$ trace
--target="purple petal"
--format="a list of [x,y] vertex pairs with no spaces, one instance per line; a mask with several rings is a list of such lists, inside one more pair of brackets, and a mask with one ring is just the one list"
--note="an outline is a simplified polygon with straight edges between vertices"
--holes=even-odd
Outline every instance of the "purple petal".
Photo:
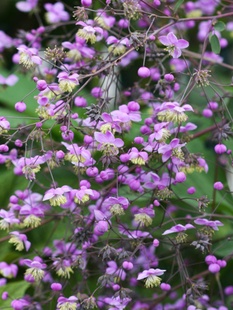
[[178,39],[177,38],[174,34],[175,33],[170,32],[167,36],[168,39],[170,43],[170,45],[174,45],[177,46]]
[[178,42],[174,45],[178,48],[179,48],[183,49],[188,47],[189,46],[189,42],[183,39],[182,39],[178,40]]
[[167,36],[161,36],[157,38],[159,39],[159,40],[163,45],[167,46],[171,45],[170,41],[168,40]]
[[173,58],[179,58],[180,57],[182,53],[181,54],[181,49],[177,48],[175,48],[174,51],[173,51],[170,53]]

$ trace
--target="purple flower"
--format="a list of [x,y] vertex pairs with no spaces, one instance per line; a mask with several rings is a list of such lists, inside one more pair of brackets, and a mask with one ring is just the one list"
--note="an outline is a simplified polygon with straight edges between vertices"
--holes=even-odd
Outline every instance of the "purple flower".
[[12,86],[16,84],[18,80],[18,77],[16,75],[12,74],[10,75],[6,78],[4,76],[0,75],[0,85],[3,85]]
[[[177,138],[174,138],[170,143],[170,144],[161,145],[158,150],[158,154],[162,154],[162,161],[165,162],[170,158],[171,158],[173,163],[175,164],[179,164],[182,160],[182,155],[181,146],[182,148],[185,144],[186,143],[180,144],[179,142],[181,141]],[[180,156],[181,158],[181,159],[179,158]],[[175,149],[175,153],[174,151]]]
[[46,3],[44,6],[47,12],[45,16],[48,23],[57,23],[61,21],[68,21],[69,19],[69,15],[65,10],[64,12],[64,7],[63,3],[59,2],[56,2],[54,5],[50,3]]
[[7,211],[3,209],[1,209],[0,212],[0,219],[1,217],[0,224],[0,228],[3,229],[8,229],[14,224],[19,224],[20,222],[16,217],[15,219],[15,214],[10,210],[11,211]]
[[110,211],[112,214],[117,215],[117,214],[119,215],[124,214],[124,210],[126,210],[130,204],[127,198],[119,196],[120,197],[110,197],[106,199],[103,203],[103,207]]
[[78,81],[79,75],[76,73],[74,73],[70,75],[66,72],[60,72],[57,77],[58,77],[59,85],[60,89],[65,92],[72,92],[74,88],[78,85],[79,85],[79,79]]
[[137,280],[139,280],[146,279],[145,284],[146,288],[150,288],[159,286],[161,282],[161,278],[157,277],[163,275],[166,270],[162,270],[157,268],[157,269],[150,268],[149,270],[145,270],[138,275]]
[[106,264],[108,264],[108,268],[106,268],[106,274],[115,275],[113,276],[122,280],[125,280],[126,276],[126,272],[123,269],[119,268],[118,267],[115,261],[110,261]]
[[180,57],[182,53],[181,49],[187,48],[189,45],[188,41],[187,41],[183,39],[176,39],[178,38],[174,35],[175,34],[171,32],[166,35],[168,36],[162,36],[158,37],[159,41],[164,45],[168,47],[166,49],[173,58],[178,58]]
[[5,262],[0,262],[0,273],[3,277],[8,278],[9,278],[9,279],[14,277],[14,278],[16,277],[18,272],[18,268],[17,265],[13,264],[9,264],[9,265]]
[[26,251],[28,251],[32,243],[27,240],[27,236],[24,234],[20,234],[18,231],[14,231],[10,233],[11,237],[9,241],[9,243],[11,243],[15,245],[16,246],[16,250],[21,251],[25,248]]
[[64,186],[57,188],[53,189],[55,188],[50,189],[47,191],[46,192],[44,196],[43,201],[50,200],[50,204],[53,206],[59,206],[62,204],[66,203],[67,201],[66,196],[65,198],[64,193],[71,191],[71,188],[68,186],[64,185]]
[[177,233],[185,231],[188,229],[192,229],[196,227],[192,226],[194,225],[188,224],[185,225],[179,224],[177,225],[176,225],[165,231],[162,235],[165,235],[173,233]]
[[201,225],[205,226],[213,228],[212,229],[217,231],[218,230],[218,226],[223,226],[223,223],[222,223],[218,220],[213,221],[205,219],[196,219],[195,221],[194,219],[194,223],[198,225]]
[[16,3],[16,7],[19,11],[24,12],[30,12],[32,10],[37,6],[38,0],[28,0],[24,1],[20,1]]
[[99,149],[103,150],[106,155],[117,155],[118,153],[118,148],[122,147],[124,144],[123,140],[119,138],[115,138],[113,134],[109,131],[108,130],[105,134],[100,132],[95,132],[94,135],[95,140],[100,143],[99,144],[98,149]]
[[41,65],[42,64],[42,60],[41,59],[38,55],[38,50],[35,48],[30,48],[24,45],[20,45],[17,49],[18,49],[20,57],[19,60],[19,64],[21,64],[27,68],[28,69],[33,67],[37,65]]

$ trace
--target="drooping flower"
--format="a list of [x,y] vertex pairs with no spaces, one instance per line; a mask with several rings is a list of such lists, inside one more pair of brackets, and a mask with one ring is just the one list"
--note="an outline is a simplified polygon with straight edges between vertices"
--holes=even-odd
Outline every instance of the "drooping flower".
[[223,223],[218,220],[212,221],[213,220],[201,219],[203,218],[194,220],[194,223],[198,225],[206,226],[212,228],[212,229],[217,231],[218,230],[218,226],[223,226]]
[[25,234],[21,234],[17,231],[14,231],[10,233],[11,237],[9,240],[9,243],[11,243],[15,245],[16,246],[16,250],[21,251],[24,249],[27,251],[28,251],[32,243],[27,240],[27,236]]
[[30,48],[25,45],[21,45],[16,49],[18,49],[20,57],[19,58],[19,64],[21,64],[27,68],[27,69],[35,67],[36,65],[40,65],[42,64],[42,60],[41,59],[38,55],[38,50],[35,48]]
[[102,150],[105,154],[110,156],[113,155],[117,155],[119,151],[118,152],[118,148],[122,147],[124,144],[123,140],[119,138],[115,138],[113,134],[109,131],[108,130],[105,134],[100,132],[95,132],[94,135],[95,140],[100,143],[99,144],[98,149]]
[[28,0],[24,1],[20,1],[16,3],[16,7],[19,11],[24,12],[30,12],[32,10],[37,6],[38,0]]
[[69,298],[66,298],[62,296],[61,296],[58,298],[57,309],[62,310],[76,310],[78,306],[78,298],[74,296],[70,296]]
[[101,39],[103,35],[103,29],[99,27],[92,27],[94,26],[90,25],[90,23],[88,20],[89,24],[82,21],[80,21],[76,23],[76,25],[80,25],[84,27],[83,28],[78,30],[77,35],[78,36],[82,38],[87,42],[91,41],[89,42],[92,44],[93,44],[97,41]]
[[192,226],[194,225],[188,224],[185,225],[179,224],[177,225],[176,225],[165,231],[162,235],[165,235],[173,233],[177,233],[185,231],[188,229],[192,229],[196,227]]
[[187,41],[183,39],[177,39],[177,37],[171,32],[170,32],[166,35],[168,36],[162,36],[158,37],[159,41],[164,45],[167,46],[166,49],[173,58],[178,58],[180,57],[182,53],[182,49],[187,48],[189,45],[188,41]]
[[65,185],[66,186],[64,186],[57,188],[53,189],[55,188],[50,189],[47,191],[46,192],[44,196],[43,201],[49,200],[51,205],[54,206],[59,206],[67,202],[67,200],[65,196],[64,197],[64,193],[68,192],[72,189],[70,187]]
[[70,75],[66,72],[60,72],[57,77],[58,77],[59,85],[60,89],[65,92],[72,92],[74,88],[78,85],[79,85],[79,79],[78,81],[79,75],[76,73],[74,73]]
[[25,274],[25,276],[30,276],[36,281],[38,281],[42,280],[45,274],[45,273],[44,269],[47,267],[45,263],[43,263],[41,258],[36,256],[33,260],[28,259],[24,259],[23,262],[25,265],[29,267],[26,271]]
[[161,282],[161,278],[157,276],[159,276],[163,275],[166,270],[162,270],[157,268],[156,269],[150,268],[149,270],[145,270],[138,275],[137,280],[147,279],[145,281],[145,287],[147,288],[151,288],[159,286]]
[[63,3],[59,2],[54,3],[56,4],[46,3],[44,6],[47,12],[45,13],[45,17],[48,23],[57,23],[61,21],[65,21],[69,20],[69,14],[64,10],[64,6]]

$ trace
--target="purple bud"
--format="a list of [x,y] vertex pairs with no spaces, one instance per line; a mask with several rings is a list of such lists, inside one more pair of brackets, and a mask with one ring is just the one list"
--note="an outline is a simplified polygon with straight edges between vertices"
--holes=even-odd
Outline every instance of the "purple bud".
[[38,80],[37,83],[37,89],[40,91],[42,91],[46,89],[47,88],[47,84],[45,80]]
[[144,141],[145,140],[141,137],[135,137],[134,140],[134,142],[138,144],[142,144]]
[[132,180],[129,182],[129,186],[131,190],[137,191],[140,187],[141,183],[140,185],[140,181],[136,180]]
[[216,263],[217,261],[216,257],[213,255],[207,255],[205,259],[205,261],[208,265]]
[[125,270],[130,270],[134,268],[132,267],[134,267],[132,263],[127,261],[124,261],[122,265]]
[[15,146],[20,147],[24,146],[23,145],[23,142],[19,139],[18,138],[15,142]]
[[78,107],[86,107],[87,105],[87,100],[85,98],[81,97],[79,97],[79,96],[74,99],[74,104]]
[[74,137],[74,133],[70,130],[66,130],[68,131],[62,133],[62,138],[66,141],[72,141]]
[[167,82],[172,82],[174,79],[174,75],[172,74],[166,74],[165,73],[164,78]]
[[227,286],[224,290],[225,295],[233,295],[233,286]]
[[103,92],[101,88],[99,87],[94,87],[91,91],[91,95],[96,98],[100,98],[102,96]]
[[64,132],[67,130],[67,126],[63,125],[60,127],[60,129],[63,133]]
[[43,124],[42,122],[37,122],[36,124],[36,128],[41,128]]
[[222,154],[226,152],[227,151],[227,147],[223,144],[217,144],[214,148],[215,152],[218,154]]
[[118,25],[119,27],[125,29],[123,28],[128,28],[129,24],[129,21],[126,19],[120,19],[118,23]]
[[9,151],[9,147],[5,144],[1,144],[0,147],[0,152],[8,152]]
[[222,268],[226,267],[227,263],[225,260],[217,260],[217,264]]
[[116,284],[115,283],[112,287],[114,291],[118,291],[120,289],[120,285]]
[[54,291],[58,291],[62,290],[62,285],[59,283],[52,283],[51,285],[51,289]]
[[213,115],[213,114],[212,110],[206,108],[206,110],[205,108],[202,112],[202,115],[207,118],[211,118]]
[[20,101],[21,102],[17,102],[15,105],[15,110],[21,113],[25,111],[26,109],[26,104],[24,102]]
[[85,186],[83,187],[90,188],[91,186],[91,185],[89,181],[85,180],[81,180],[80,183],[80,187]]
[[214,189],[218,190],[222,190],[224,187],[222,183],[220,182],[215,182],[214,185]]
[[179,91],[180,87],[180,84],[179,83],[175,83],[173,87],[173,89],[175,92]]
[[128,109],[131,111],[139,111],[140,109],[140,104],[139,106],[138,102],[134,101],[130,101],[129,103],[128,101]]
[[89,136],[90,135],[85,135],[84,138],[84,142],[87,144],[89,144],[93,142],[93,137]]
[[124,163],[129,161],[130,155],[128,154],[121,154],[120,157],[121,162],[123,162]]
[[215,264],[210,264],[208,268],[211,273],[218,273],[220,270],[220,266],[218,264],[214,263]]
[[63,151],[59,150],[60,151],[57,151],[55,156],[56,156],[57,159],[63,159],[65,157],[65,153]]
[[161,283],[160,287],[163,291],[167,291],[171,290],[171,286],[169,284],[165,283]]
[[218,103],[216,102],[209,102],[207,106],[208,106],[209,109],[214,110],[218,109]]
[[8,292],[6,291],[5,290],[2,294],[2,300],[7,300],[8,298]]
[[86,7],[90,7],[92,4],[92,0],[81,0],[81,2],[82,6]]
[[158,247],[160,243],[158,239],[154,239],[153,241],[153,245],[154,247]]
[[150,73],[151,75],[150,70],[150,69],[146,67],[140,67],[138,70],[138,76],[142,78],[146,78],[150,77]]
[[92,177],[96,177],[97,176],[99,172],[97,167],[90,167],[88,168],[87,168],[86,172],[87,176]]
[[196,188],[195,187],[191,187],[187,189],[187,193],[190,194],[190,195],[195,193],[196,192]]
[[177,183],[181,183],[185,182],[186,178],[186,176],[184,172],[178,172],[177,174],[176,172],[175,180]]

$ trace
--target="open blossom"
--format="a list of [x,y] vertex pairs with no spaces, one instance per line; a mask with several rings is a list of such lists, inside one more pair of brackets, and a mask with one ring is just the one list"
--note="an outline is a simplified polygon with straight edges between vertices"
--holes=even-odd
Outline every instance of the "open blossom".
[[56,4],[46,3],[44,6],[47,12],[46,11],[45,17],[48,23],[57,23],[61,21],[68,21],[69,19],[69,14],[64,10],[64,6],[63,3],[59,2],[54,3]]
[[119,138],[115,138],[113,134],[109,131],[108,131],[104,134],[105,133],[95,132],[94,134],[95,140],[100,143],[99,144],[98,149],[99,149],[103,150],[106,155],[117,155],[118,153],[118,148],[122,147],[124,144],[123,140]]
[[58,77],[59,85],[60,89],[65,92],[72,92],[74,88],[78,85],[79,85],[79,79],[78,81],[79,75],[76,73],[74,73],[70,75],[66,72],[60,72],[57,77]]
[[134,147],[130,150],[129,155],[129,160],[133,163],[139,165],[145,165],[145,164],[148,160],[148,154],[144,151],[138,151],[138,149]]
[[44,196],[43,201],[49,200],[51,205],[54,206],[59,206],[67,202],[67,198],[64,195],[64,193],[68,192],[72,189],[70,187],[65,185],[66,186],[64,186],[57,188],[47,190]]
[[16,84],[18,80],[18,77],[16,75],[13,74],[9,75],[9,76],[5,78],[4,76],[0,75],[0,85],[3,85],[12,86]]
[[163,275],[166,270],[162,270],[157,268],[157,269],[150,268],[149,270],[145,270],[138,275],[137,280],[141,280],[146,279],[145,282],[145,287],[147,288],[151,288],[159,286],[161,282],[161,278],[157,276],[159,276]]
[[24,249],[27,251],[28,251],[32,243],[27,240],[27,236],[25,234],[21,234],[17,231],[14,231],[10,233],[11,237],[9,240],[9,243],[11,243],[15,245],[16,246],[16,250],[21,251]]
[[16,7],[19,11],[24,12],[30,12],[32,10],[37,6],[38,0],[28,0],[24,1],[20,1],[16,3]]
[[73,43],[66,41],[62,43],[62,46],[69,50],[66,54],[67,59],[70,61],[78,61],[82,59],[83,58],[88,58],[92,59],[94,57],[95,53],[94,49],[91,48],[87,46],[86,42],[83,38],[79,37],[76,34],[75,38],[75,42]]
[[185,113],[185,112],[191,111],[193,112],[193,108],[188,104],[186,104],[182,106],[177,102],[173,101],[175,102],[165,102],[159,106],[157,114],[159,120],[163,121],[168,122],[180,123],[185,121],[189,118],[188,117]]
[[168,47],[166,49],[173,58],[178,58],[181,56],[182,52],[181,50],[188,47],[189,45],[188,41],[187,41],[183,39],[176,39],[178,38],[174,35],[175,34],[171,32],[166,35],[168,36],[162,36],[158,37],[159,41],[164,45]]
[[16,277],[18,272],[18,268],[17,265],[13,264],[9,264],[9,265],[5,262],[0,262],[0,275],[1,275],[6,278],[14,278]]
[[19,64],[21,64],[27,68],[27,69],[32,68],[37,65],[41,65],[42,64],[42,60],[41,59],[38,55],[38,50],[35,48],[30,48],[25,45],[21,45],[16,49],[18,49],[20,57],[19,58]]
[[130,42],[128,38],[124,38],[120,40],[113,36],[109,36],[106,41],[107,44],[109,45],[108,50],[108,51],[113,53],[114,56],[120,55],[124,54],[127,49],[130,45]]
[[93,44],[97,41],[101,39],[103,36],[103,29],[99,27],[93,27],[88,20],[89,24],[82,21],[80,21],[75,24],[83,26],[83,28],[79,29],[77,33],[77,37],[78,36],[82,38],[87,42],[91,41],[89,42],[92,44]]
[[162,235],[165,235],[173,233],[178,233],[184,231],[188,230],[186,229],[191,229],[196,228],[193,225],[189,224],[184,225],[180,224],[176,225],[165,231]]
[[25,274],[25,276],[30,276],[35,281],[39,281],[43,279],[45,273],[44,269],[46,268],[46,264],[43,263],[41,258],[36,256],[33,260],[28,259],[24,259],[23,262],[23,264],[29,267],[26,271]]
[[76,310],[78,306],[78,298],[74,296],[71,296],[68,298],[61,296],[58,298],[57,309],[62,310]]
[[124,210],[125,210],[129,207],[129,203],[130,204],[128,199],[124,197],[118,196],[120,197],[110,197],[105,200],[103,204],[103,208],[104,206],[108,211],[109,209],[111,213],[115,215],[115,214],[119,215],[124,214]]
[[218,230],[218,226],[223,226],[223,223],[222,223],[218,220],[213,221],[205,219],[197,219],[193,221],[195,222],[194,223],[199,225],[208,226],[206,227],[211,227],[212,229],[217,231]]

